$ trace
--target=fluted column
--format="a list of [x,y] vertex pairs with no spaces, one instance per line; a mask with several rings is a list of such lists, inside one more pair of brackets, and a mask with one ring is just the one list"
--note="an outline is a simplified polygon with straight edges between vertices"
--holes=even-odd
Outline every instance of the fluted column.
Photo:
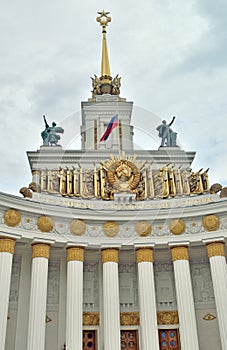
[[226,327],[227,321],[227,271],[225,253],[225,242],[211,242],[206,245],[209,259],[210,263],[211,273],[214,291],[216,307],[217,311],[217,316],[222,347],[223,350],[227,349],[227,325]]
[[198,338],[195,312],[193,294],[192,286],[189,263],[188,246],[175,246],[171,247],[172,259],[174,268],[175,284],[179,318],[179,323],[181,346],[181,350],[199,350]]
[[1,288],[0,299],[0,350],[5,350],[5,344],[7,324],[8,305],[9,301],[10,286],[12,266],[12,260],[14,252],[15,240],[10,238],[0,238],[0,284]]
[[141,339],[142,349],[145,350],[151,350],[149,349],[158,350],[159,348],[158,332],[157,319],[156,305],[155,294],[154,275],[153,266],[153,248],[143,247],[136,249],[137,260],[138,266],[138,283],[139,297],[140,319]]
[[104,350],[120,350],[120,319],[119,296],[119,290],[118,267],[118,249],[114,248],[108,248],[103,250],[102,251],[103,275],[103,308],[104,330]]
[[83,271],[84,251],[84,247],[79,247],[72,246],[67,248],[67,288],[66,325],[66,350],[82,350],[82,337],[83,315]]
[[27,346],[27,350],[44,350],[45,346],[45,328],[46,308],[47,288],[48,266],[48,262],[50,251],[50,245],[45,243],[33,243],[32,246],[32,265],[31,280],[30,297],[29,316],[28,339]]

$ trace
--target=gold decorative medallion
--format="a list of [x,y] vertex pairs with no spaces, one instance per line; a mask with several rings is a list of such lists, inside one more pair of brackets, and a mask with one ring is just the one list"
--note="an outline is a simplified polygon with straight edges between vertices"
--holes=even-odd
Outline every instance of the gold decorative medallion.
[[102,250],[102,263],[110,262],[114,262],[118,263],[119,259],[118,261],[118,249],[114,248],[110,248]]
[[220,220],[216,215],[212,214],[210,215],[208,215],[203,218],[202,223],[202,224],[206,231],[214,231],[218,230],[218,229],[220,225]]
[[207,250],[209,259],[210,258],[216,256],[225,256],[225,243],[219,242],[214,242],[207,244]]
[[16,226],[20,223],[21,219],[21,216],[18,210],[14,209],[10,209],[6,211],[4,215],[4,221],[7,226],[15,227]]
[[139,312],[121,312],[120,315],[120,325],[123,326],[130,326],[139,325],[140,323]]
[[84,248],[80,247],[68,247],[67,250],[67,259],[68,263],[70,261],[79,261],[83,262],[84,260]]
[[50,232],[52,231],[54,227],[54,223],[52,219],[50,217],[44,216],[40,216],[37,222],[38,229],[43,232]]
[[14,241],[14,239],[6,238],[0,238],[0,252],[4,252],[14,254],[15,239]]
[[188,249],[188,247],[182,246],[175,246],[177,247],[173,247],[171,248],[172,260],[173,262],[179,260],[189,260]]
[[116,222],[112,221],[109,221],[103,224],[103,230],[106,236],[111,237],[116,237],[119,232],[119,226]]
[[99,317],[99,313],[97,312],[83,312],[83,325],[86,326],[98,326],[99,324],[100,319]]
[[50,246],[49,244],[41,243],[35,243],[33,244],[32,245],[32,258],[44,258],[49,259],[50,251]]
[[203,317],[203,320],[210,321],[217,319],[216,318],[216,316],[212,315],[214,314],[208,313]]
[[82,220],[78,220],[77,219],[73,220],[70,224],[70,231],[73,235],[77,235],[80,236],[84,234],[85,234],[86,230],[86,225]]
[[152,230],[151,224],[150,223],[145,221],[141,221],[136,224],[135,230],[138,235],[142,237],[146,237],[146,236],[150,235],[150,234]]
[[157,320],[159,325],[164,325],[179,324],[179,320],[178,313],[177,311],[164,311],[162,312],[158,312],[157,315]]
[[153,248],[149,248],[143,247],[145,248],[140,248],[136,250],[137,258],[137,263],[146,262],[152,262],[154,261],[153,256]]
[[184,221],[180,219],[174,219],[176,220],[172,220],[169,224],[169,229],[172,234],[176,235],[180,235],[184,233],[185,232],[185,228],[186,226]]

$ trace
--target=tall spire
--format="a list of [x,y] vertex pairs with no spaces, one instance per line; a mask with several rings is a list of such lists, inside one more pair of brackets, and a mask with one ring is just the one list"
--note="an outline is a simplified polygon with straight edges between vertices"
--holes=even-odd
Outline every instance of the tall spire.
[[92,81],[92,96],[95,100],[95,96],[100,95],[106,94],[115,95],[119,96],[120,92],[121,82],[121,77],[117,74],[113,79],[110,72],[110,67],[108,53],[106,33],[106,28],[111,21],[111,17],[107,15],[111,12],[107,12],[103,10],[102,12],[98,12],[99,16],[96,19],[100,24],[102,28],[103,39],[102,40],[102,50],[101,71],[101,75],[99,79],[95,73],[94,77],[95,78],[91,77]]
[[102,12],[98,12],[99,15],[96,20],[99,22],[102,28],[103,39],[102,42],[102,52],[101,71],[101,77],[102,77],[109,82],[111,82],[112,78],[111,79],[110,66],[109,61],[107,44],[106,31],[106,27],[107,27],[109,22],[111,22],[111,17],[107,15],[110,13],[103,10]]

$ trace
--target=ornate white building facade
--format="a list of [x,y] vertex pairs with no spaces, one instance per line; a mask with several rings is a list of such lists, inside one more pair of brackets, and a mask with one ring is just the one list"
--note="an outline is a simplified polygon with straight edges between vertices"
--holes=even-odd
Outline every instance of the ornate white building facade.
[[[133,103],[119,96],[121,81],[118,75],[113,79],[110,72],[106,38],[106,28],[110,20],[109,14],[103,11],[97,19],[102,26],[103,42],[101,76],[93,78],[93,97],[82,103],[81,150],[64,150],[61,146],[45,143],[38,151],[27,152],[32,174],[31,185],[20,189],[25,198],[0,193],[0,283],[1,287],[0,320],[0,350],[64,350],[159,350],[184,350],[227,349],[227,276],[225,242],[227,235],[227,206],[226,189],[217,184],[210,188],[207,171],[193,172],[190,167],[196,153],[183,151],[178,147],[163,146],[157,150],[139,151],[133,149],[133,128],[131,121]],[[118,114],[119,122],[106,142],[99,141],[113,114]]]

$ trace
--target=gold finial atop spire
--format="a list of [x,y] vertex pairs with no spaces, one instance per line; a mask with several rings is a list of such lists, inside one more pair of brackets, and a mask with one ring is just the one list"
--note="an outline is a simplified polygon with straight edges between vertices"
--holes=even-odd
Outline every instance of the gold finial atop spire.
[[107,45],[106,34],[106,28],[111,21],[111,17],[107,15],[111,12],[107,12],[103,10],[102,12],[98,12],[99,16],[95,19],[101,24],[103,36],[102,47],[102,54],[101,71],[101,75],[99,79],[95,74],[93,79],[91,76],[92,82],[92,97],[94,98],[98,95],[108,94],[115,95],[119,96],[120,92],[121,82],[121,78],[117,73],[116,78],[112,79],[110,71],[110,66],[109,62]]
[[97,22],[99,22],[102,27],[103,31],[101,32],[106,33],[106,27],[107,27],[109,22],[111,22],[111,17],[107,15],[111,12],[105,12],[104,10],[101,12],[99,12],[97,13],[101,15],[96,18]]
[[97,22],[99,22],[102,27],[103,38],[102,47],[102,53],[101,72],[101,78],[102,76],[106,83],[110,83],[112,79],[111,77],[110,68],[109,62],[107,45],[106,34],[106,26],[107,28],[109,22],[111,22],[111,17],[107,15],[110,13],[103,10],[102,12],[98,12],[99,16],[96,18]]

